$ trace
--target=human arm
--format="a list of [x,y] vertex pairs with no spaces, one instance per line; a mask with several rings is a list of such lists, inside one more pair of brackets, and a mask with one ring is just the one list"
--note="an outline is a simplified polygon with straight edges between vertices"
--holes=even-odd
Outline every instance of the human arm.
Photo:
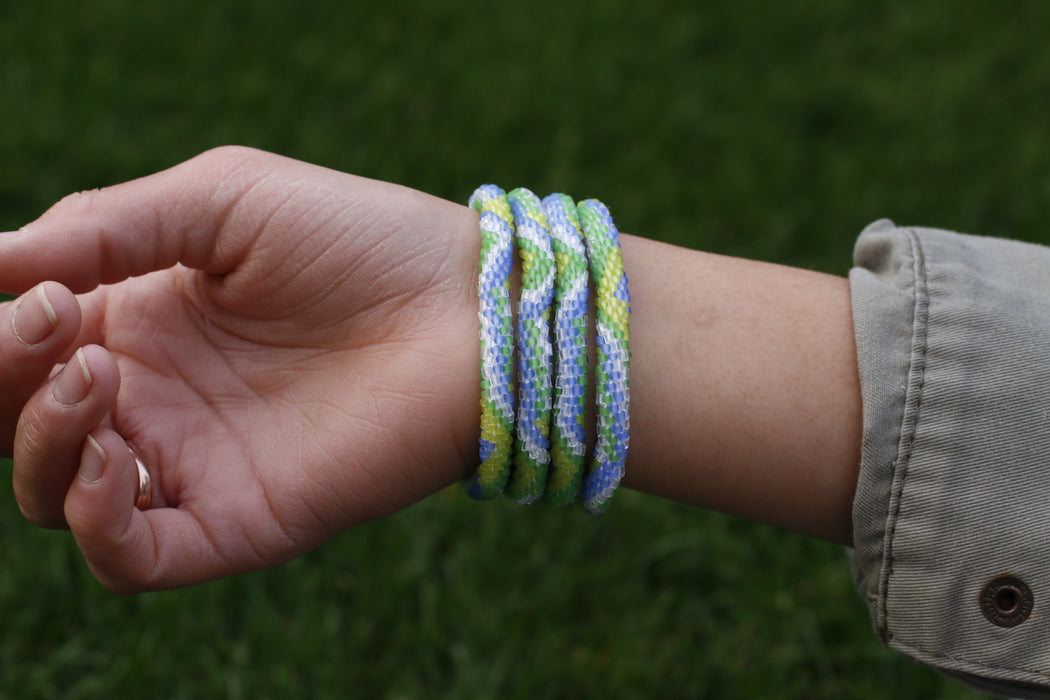
[[[348,526],[395,511],[463,477],[475,466],[478,414],[476,269],[478,250],[477,217],[471,210],[423,194],[245,149],[220,149],[152,177],[67,199],[19,232],[0,235],[0,287],[18,293],[42,282],[57,322],[49,338],[28,346],[9,333],[2,341],[0,425],[13,437],[16,493],[25,515],[42,526],[70,526],[96,576],[118,591],[173,587],[279,563],[307,551]],[[627,466],[629,486],[844,541],[856,464],[859,412],[845,281],[820,274],[696,253],[624,235],[624,250],[634,298],[632,448]],[[154,508],[142,513],[132,508],[135,479],[125,438],[142,450],[155,480]],[[77,382],[85,367],[93,380],[86,398],[65,406],[53,394],[54,385]],[[1,308],[6,322],[41,299],[35,292]],[[54,362],[68,363],[56,379],[46,380]],[[106,468],[94,478],[103,453]]]

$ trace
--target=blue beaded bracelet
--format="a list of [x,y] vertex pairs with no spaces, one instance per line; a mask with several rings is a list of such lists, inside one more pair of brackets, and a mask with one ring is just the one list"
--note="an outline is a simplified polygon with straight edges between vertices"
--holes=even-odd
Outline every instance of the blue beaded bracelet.
[[484,185],[476,190],[470,198],[470,206],[479,211],[482,247],[479,269],[479,317],[481,360],[481,430],[479,450],[480,465],[475,473],[466,480],[465,486],[469,495],[478,499],[489,499],[502,493],[510,472],[514,421],[513,370],[513,332],[509,288],[509,281],[513,264],[513,221],[507,197],[503,190],[493,185]]
[[552,194],[543,199],[543,206],[552,236],[557,272],[554,325],[555,375],[553,414],[551,426],[551,468],[544,500],[553,505],[564,505],[576,500],[582,481],[586,448],[585,412],[587,388],[588,284],[588,265],[583,237],[576,206],[568,195]]
[[587,511],[595,514],[604,510],[623,476],[629,440],[629,342],[630,298],[619,240],[619,233],[606,206],[597,200],[586,200],[577,205],[586,243],[592,275],[596,286],[596,339],[597,351],[596,384],[597,438],[593,460],[583,485],[582,500]]
[[509,498],[523,504],[533,504],[544,494],[550,461],[549,446],[549,425],[552,397],[552,348],[550,340],[550,310],[554,295],[556,268],[550,233],[539,198],[526,188],[517,188],[508,195],[521,259],[521,289],[517,324],[518,342],[519,392],[517,438],[513,468],[505,493]]

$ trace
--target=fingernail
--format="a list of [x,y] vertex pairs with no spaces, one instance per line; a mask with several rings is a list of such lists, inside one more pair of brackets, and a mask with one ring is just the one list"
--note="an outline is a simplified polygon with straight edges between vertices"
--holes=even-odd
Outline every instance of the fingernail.
[[47,296],[43,285],[38,285],[32,292],[24,297],[16,308],[12,316],[12,329],[15,336],[20,342],[27,346],[33,346],[45,340],[57,328],[58,322],[57,316]]
[[90,390],[93,380],[87,365],[82,349],[78,349],[71,360],[65,366],[56,379],[53,389],[53,395],[57,402],[66,406],[72,406],[84,400]]
[[102,475],[107,458],[106,452],[90,433],[87,437],[87,443],[91,449],[84,450],[81,464],[79,472],[79,478],[85,482],[93,482],[98,480]]

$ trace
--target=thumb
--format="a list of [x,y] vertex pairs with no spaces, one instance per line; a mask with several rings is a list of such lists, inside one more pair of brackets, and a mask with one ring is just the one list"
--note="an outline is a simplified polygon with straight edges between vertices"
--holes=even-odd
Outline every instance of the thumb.
[[59,281],[77,293],[153,271],[170,268],[178,263],[216,275],[229,272],[240,259],[248,242],[242,240],[237,244],[219,240],[226,220],[235,212],[239,199],[267,175],[274,164],[288,159],[248,148],[222,147],[202,154],[172,168],[131,182],[66,196],[35,221],[14,232],[0,234],[0,291],[18,294],[45,280]]

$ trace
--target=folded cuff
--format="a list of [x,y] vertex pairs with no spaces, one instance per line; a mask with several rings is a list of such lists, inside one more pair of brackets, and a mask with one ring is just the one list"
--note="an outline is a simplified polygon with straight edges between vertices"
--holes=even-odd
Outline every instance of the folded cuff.
[[862,460],[854,509],[854,568],[857,585],[869,607],[876,633],[890,646],[919,661],[987,690],[1023,697],[1050,697],[1050,364],[1050,249],[1020,242],[969,236],[933,229],[903,228],[882,220],[868,227],[858,239],[850,278],[864,413]]

